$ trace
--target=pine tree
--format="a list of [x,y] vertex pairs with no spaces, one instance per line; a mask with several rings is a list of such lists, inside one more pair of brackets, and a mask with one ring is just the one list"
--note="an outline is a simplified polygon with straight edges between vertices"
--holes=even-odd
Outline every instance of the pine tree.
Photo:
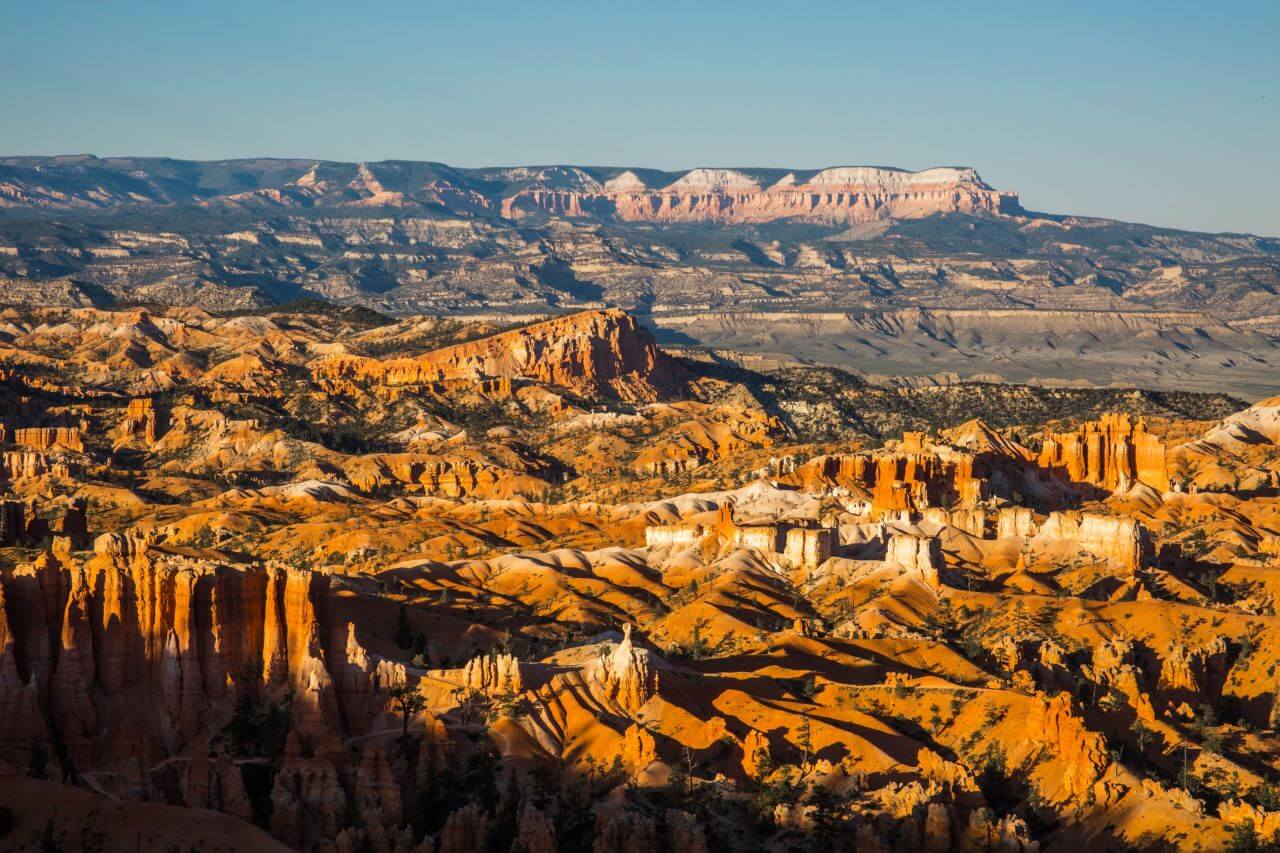
[[409,722],[411,717],[423,711],[426,706],[426,697],[419,692],[416,686],[409,684],[406,680],[391,686],[386,693],[395,707],[402,714],[402,738],[407,742]]
[[803,715],[801,723],[797,730],[797,745],[801,748],[802,754],[802,770],[808,770],[814,754],[814,748],[812,738],[812,728],[810,719],[807,713]]
[[1254,851],[1260,851],[1264,849],[1261,837],[1255,827],[1252,820],[1246,819],[1233,827],[1232,832],[1225,849],[1231,853],[1250,853]]

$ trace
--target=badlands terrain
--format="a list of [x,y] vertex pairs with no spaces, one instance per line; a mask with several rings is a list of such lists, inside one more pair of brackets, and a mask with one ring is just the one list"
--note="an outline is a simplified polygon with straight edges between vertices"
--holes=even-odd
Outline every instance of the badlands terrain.
[[[1127,339],[1146,304],[1201,290],[1198,311],[1235,286],[1223,313],[1269,310],[1273,246],[1255,238],[1148,234],[1122,269],[1088,246],[1025,264],[936,258],[928,287],[882,258],[861,273],[840,243],[813,243],[845,265],[818,272],[766,244],[727,246],[723,274],[669,247],[681,232],[621,237],[602,218],[689,216],[690,205],[748,226],[771,205],[797,204],[818,174],[770,175],[770,196],[716,173],[710,202],[649,200],[657,175],[595,175],[596,186],[510,193],[495,221],[459,215],[495,203],[467,183],[435,186],[445,218],[415,219],[433,260],[402,268],[388,240],[409,241],[404,219],[308,217],[348,176],[275,165],[276,183],[185,200],[253,211],[238,238],[193,215],[179,230],[162,206],[201,180],[165,160],[172,175],[150,182],[143,167],[101,173],[89,191],[58,168],[9,163],[3,198],[64,211],[136,201],[128,227],[91,219],[12,218],[6,292],[0,349],[0,848],[30,850],[538,851],[1255,850],[1280,843],[1280,618],[1280,397],[957,381],[901,382],[890,352],[881,379],[773,354],[698,346],[695,318],[666,349],[633,313],[594,308],[542,319],[386,316],[421,299],[480,299],[500,282],[517,298],[558,306],[631,282],[646,314],[675,295],[745,306],[741,293],[691,287],[694,280],[815,303],[889,282],[905,304],[964,275],[1010,286],[957,288],[1004,311],[1024,293],[1095,295]],[[949,172],[969,189],[938,190],[937,174],[884,189],[903,218],[945,202],[977,230],[1084,240],[1116,227],[1010,219],[1011,200]],[[1267,332],[1187,323],[1190,353],[1166,337],[1168,362],[1191,366],[1215,345],[1233,348],[1239,390],[1267,385],[1240,348],[1275,346]],[[979,333],[898,313],[895,322],[953,331],[952,351],[988,345]],[[866,225],[858,205],[833,202],[820,213],[846,230]],[[896,224],[848,238],[872,253],[891,247]],[[725,324],[735,344],[769,332],[768,322]],[[383,181],[378,204],[428,205]],[[548,211],[599,215],[599,224],[555,220],[525,226]],[[1175,276],[1148,264],[1159,253],[1181,256]],[[350,305],[290,301],[316,292]]]
[[537,166],[467,169],[426,162],[339,163],[308,160],[194,161],[68,156],[0,158],[0,290],[5,304],[113,308],[142,304],[253,311],[307,297],[371,308],[390,315],[444,314],[509,322],[541,314],[616,306],[644,319],[665,346],[715,353],[722,359],[840,367],[881,384],[918,386],[972,380],[1229,392],[1253,399],[1280,393],[1280,240],[1249,235],[1195,233],[1095,218],[1037,213],[1011,192],[990,186],[971,168],[695,169],[677,172],[617,167]]

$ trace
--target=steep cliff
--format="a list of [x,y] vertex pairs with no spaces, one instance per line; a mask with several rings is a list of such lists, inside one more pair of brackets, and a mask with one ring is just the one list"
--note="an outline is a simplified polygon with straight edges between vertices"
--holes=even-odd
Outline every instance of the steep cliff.
[[586,397],[603,397],[644,402],[673,394],[684,386],[685,376],[679,365],[658,348],[651,333],[625,312],[614,310],[585,311],[536,323],[471,342],[440,349],[414,359],[379,359],[332,355],[312,365],[312,373],[318,380],[372,382],[390,386],[417,385],[461,379],[475,382],[494,377],[529,380],[563,387]]

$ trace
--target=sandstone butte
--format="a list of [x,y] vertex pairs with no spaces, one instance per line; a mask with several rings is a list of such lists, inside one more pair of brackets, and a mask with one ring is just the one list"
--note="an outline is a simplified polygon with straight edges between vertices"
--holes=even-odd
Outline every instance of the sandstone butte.
[[[0,372],[0,847],[7,849],[502,851],[774,850],[814,846],[855,850],[1222,849],[1280,833],[1277,580],[1280,561],[1280,397],[1225,413],[1206,397],[1175,411],[1125,391],[1054,423],[1009,423],[1002,389],[979,384],[927,397],[854,385],[808,397],[804,375],[753,376],[667,355],[634,319],[618,311],[587,312],[509,328],[417,318],[362,325],[317,312],[217,318],[198,309],[10,311]],[[886,437],[809,429],[834,392],[872,401],[901,428]],[[923,421],[919,400],[945,400],[987,419]]]

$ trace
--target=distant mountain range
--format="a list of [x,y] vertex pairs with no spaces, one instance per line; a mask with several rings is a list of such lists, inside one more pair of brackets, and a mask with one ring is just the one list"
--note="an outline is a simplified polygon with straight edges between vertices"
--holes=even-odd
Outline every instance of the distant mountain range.
[[251,210],[351,207],[433,210],[457,214],[493,214],[512,219],[547,214],[607,220],[664,222],[683,221],[761,222],[787,218],[813,222],[849,223],[957,212],[1018,212],[1017,196],[988,187],[973,169],[945,167],[915,172],[883,167],[838,167],[814,170],[697,168],[678,173],[639,168],[559,166],[465,169],[432,162],[389,161],[364,163],[261,159],[204,162],[145,158],[100,158],[87,156],[0,158],[0,208],[65,210],[147,206],[193,205]]
[[304,297],[365,306],[387,313],[520,315],[608,306],[624,308],[654,326],[664,345],[726,349],[782,361],[802,359],[852,368],[885,381],[947,382],[957,377],[1234,390],[1248,397],[1280,391],[1280,240],[1237,234],[1205,234],[1099,219],[1028,212],[1013,194],[990,187],[972,168],[946,167],[920,171],[858,166],[816,170],[699,168],[677,173],[638,168],[561,166],[466,169],[428,162],[345,163],[273,159],[213,161],[71,156],[0,158],[0,300],[4,303],[115,306],[148,303],[197,306],[214,311],[258,309]]

